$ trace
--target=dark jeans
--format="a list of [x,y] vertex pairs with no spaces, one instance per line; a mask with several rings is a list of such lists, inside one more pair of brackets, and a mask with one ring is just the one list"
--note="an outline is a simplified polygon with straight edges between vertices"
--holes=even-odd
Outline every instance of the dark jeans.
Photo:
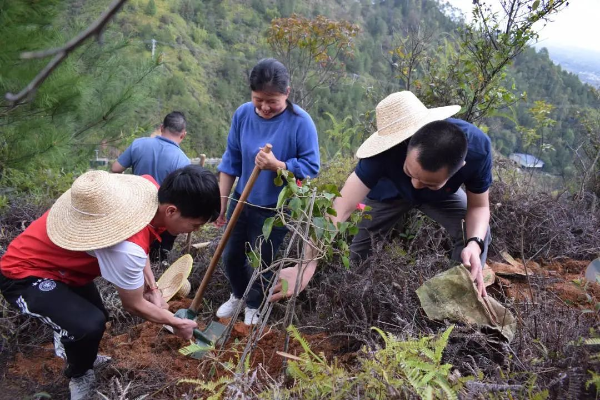
[[60,334],[67,358],[67,367],[64,374],[69,378],[82,376],[88,369],[92,369],[97,355],[99,344],[103,335],[108,315],[94,282],[80,287],[69,286],[61,282],[49,279],[33,277],[15,280],[7,278],[0,273],[0,292],[9,303],[17,308],[24,314],[38,318]]
[[[224,267],[232,289],[233,295],[237,298],[242,298],[253,273],[253,268],[248,262],[246,254],[251,248],[262,256],[262,267],[269,267],[283,240],[288,230],[284,227],[273,227],[269,239],[263,242],[259,252],[255,247],[257,238],[262,235],[262,227],[266,219],[275,215],[273,211],[267,210],[246,204],[242,211],[223,252],[222,258]],[[248,295],[246,303],[249,308],[257,308],[261,305],[264,295],[273,276],[273,272],[268,272],[261,275],[254,283]],[[228,221],[231,216],[239,198],[239,194],[235,192],[229,204],[227,215]]]
[[[354,237],[350,248],[352,261],[356,263],[366,259],[372,251],[372,240],[381,240],[387,238],[398,221],[407,212],[413,208],[416,208],[437,222],[446,229],[453,243],[452,259],[461,262],[461,253],[464,246],[462,227],[462,221],[465,217],[467,206],[466,194],[463,189],[459,190],[448,198],[438,202],[416,205],[401,199],[386,202],[382,202],[366,198],[364,203],[372,208],[368,213],[373,219],[363,219],[359,224],[359,233]],[[488,225],[488,231],[484,239],[485,249],[480,258],[483,267],[486,261],[488,249],[491,239],[491,233]]]

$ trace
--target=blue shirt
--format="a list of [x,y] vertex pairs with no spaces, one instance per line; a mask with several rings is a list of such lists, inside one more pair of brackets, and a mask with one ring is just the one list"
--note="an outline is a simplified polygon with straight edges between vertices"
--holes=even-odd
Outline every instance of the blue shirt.
[[407,140],[379,154],[372,157],[361,159],[356,167],[355,172],[361,181],[368,187],[373,190],[366,196],[373,200],[384,201],[400,198],[415,204],[427,203],[443,200],[455,192],[464,184],[467,190],[473,193],[483,193],[488,190],[492,182],[492,157],[491,142],[488,136],[475,126],[463,120],[451,118],[445,120],[458,126],[466,135],[468,142],[468,149],[464,166],[452,176],[440,190],[432,190],[427,188],[415,189],[411,183],[411,178],[406,175],[403,169],[409,141]]
[[157,136],[153,138],[147,137],[135,139],[133,143],[123,152],[117,160],[124,168],[132,167],[134,175],[142,175],[146,174],[152,176],[157,182],[160,185],[167,175],[173,171],[191,164],[189,159],[175,142],[161,136]]
[[[272,144],[272,152],[278,160],[285,162],[287,170],[293,173],[296,178],[314,177],[319,173],[320,161],[318,139],[315,125],[308,113],[294,104],[294,113],[287,109],[280,114],[270,119],[264,119],[256,114],[254,104],[248,102],[239,107],[234,114],[227,142],[227,148],[218,167],[219,171],[239,178],[236,188],[236,193],[241,194],[248,180],[255,165],[255,157],[261,147],[268,143]],[[253,204],[263,206],[271,206],[276,204],[278,196],[283,187],[275,186],[273,182],[277,172],[264,170],[259,175],[249,196],[248,201]]]

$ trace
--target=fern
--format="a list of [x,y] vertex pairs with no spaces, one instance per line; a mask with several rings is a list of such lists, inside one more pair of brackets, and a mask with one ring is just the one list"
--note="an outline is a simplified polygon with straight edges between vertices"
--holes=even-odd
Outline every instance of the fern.
[[188,383],[196,385],[196,390],[202,390],[213,394],[206,400],[218,400],[223,397],[223,393],[229,384],[233,382],[233,376],[223,376],[215,381],[207,381],[196,379],[182,379],[178,381],[178,384],[184,383]]
[[[294,381],[290,388],[278,393],[276,398],[329,399],[361,398],[376,399],[388,397],[408,398],[417,395],[424,399],[445,399],[456,400],[464,382],[470,378],[460,378],[449,381],[452,365],[441,363],[443,352],[453,327],[437,337],[424,337],[403,341],[391,334],[385,332],[378,328],[371,328],[381,336],[384,343],[383,347],[373,352],[366,351],[364,356],[359,358],[360,367],[352,371],[339,368],[335,360],[330,364],[323,355],[317,355],[296,329],[292,325],[288,329],[293,338],[300,344],[304,352],[298,356],[301,360],[290,360],[288,364],[288,373]],[[262,398],[274,398],[275,394],[263,393]]]

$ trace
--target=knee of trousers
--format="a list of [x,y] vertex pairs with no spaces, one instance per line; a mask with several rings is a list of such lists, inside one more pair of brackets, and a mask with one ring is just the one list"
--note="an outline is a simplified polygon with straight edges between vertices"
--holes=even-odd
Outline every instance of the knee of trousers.
[[68,333],[75,341],[89,339],[101,339],[105,330],[106,320],[105,315],[99,310],[97,310],[78,319],[75,327],[68,331]]

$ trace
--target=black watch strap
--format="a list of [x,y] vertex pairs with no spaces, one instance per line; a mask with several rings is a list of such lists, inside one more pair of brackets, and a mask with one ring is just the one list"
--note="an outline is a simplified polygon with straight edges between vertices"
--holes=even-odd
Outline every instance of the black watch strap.
[[467,246],[469,242],[473,241],[477,243],[479,246],[481,250],[481,253],[483,253],[485,248],[485,244],[484,242],[481,238],[477,237],[472,237],[466,240],[465,247]]

